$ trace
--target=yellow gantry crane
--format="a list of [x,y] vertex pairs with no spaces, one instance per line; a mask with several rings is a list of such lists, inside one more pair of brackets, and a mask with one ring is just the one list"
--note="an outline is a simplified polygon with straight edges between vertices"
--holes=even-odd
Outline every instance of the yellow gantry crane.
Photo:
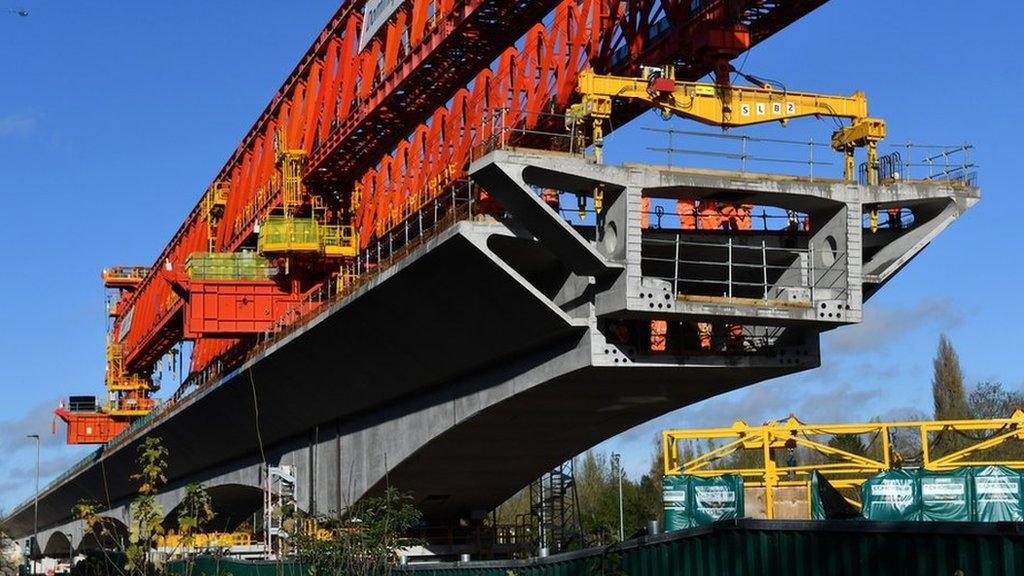
[[[1018,447],[1024,447],[1024,411],[1018,409],[1008,418],[976,420],[904,421],[837,424],[805,424],[793,416],[754,427],[738,420],[729,428],[670,430],[663,431],[664,474],[668,476],[683,474],[704,477],[732,474],[742,476],[746,486],[764,488],[767,516],[773,518],[774,491],[780,487],[793,486],[808,487],[813,472],[821,473],[837,488],[853,488],[861,485],[869,476],[913,463],[915,467],[934,472],[947,472],[961,467],[999,465],[1024,471],[1024,460],[993,457],[990,450],[1003,445],[1016,443]],[[920,440],[919,454],[902,455],[893,445],[893,434],[900,429]],[[868,437],[865,454],[854,453],[828,442],[839,435]],[[936,455],[936,445],[943,438],[958,437],[957,449],[941,455]],[[798,448],[808,454],[817,454],[821,461],[800,463],[795,456]],[[737,462],[728,458],[745,453],[750,457]],[[693,452],[688,451],[688,443],[697,449]]]
[[874,169],[877,158],[877,143],[887,135],[885,121],[868,116],[866,96],[860,91],[848,96],[827,95],[780,90],[768,84],[757,87],[675,81],[673,67],[656,68],[644,67],[640,78],[599,75],[588,69],[579,75],[577,88],[583,100],[569,108],[566,122],[571,126],[590,121],[592,130],[591,134],[597,162],[602,162],[604,123],[612,117],[613,100],[620,99],[644,102],[661,110],[666,118],[673,115],[724,128],[738,127],[773,122],[787,123],[792,118],[825,116],[850,120],[851,124],[834,132],[831,141],[832,148],[845,156],[844,179],[854,180],[856,173],[854,150],[862,147],[867,149],[868,184],[877,184],[877,173]]

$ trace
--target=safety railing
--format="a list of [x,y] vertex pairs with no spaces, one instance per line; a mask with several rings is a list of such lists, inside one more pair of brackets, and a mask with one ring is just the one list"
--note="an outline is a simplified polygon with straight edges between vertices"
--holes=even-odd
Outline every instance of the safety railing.
[[186,259],[184,267],[186,273],[192,280],[264,280],[272,277],[278,273],[278,268],[266,259],[252,252],[225,253],[207,252],[197,252],[189,255]]
[[412,250],[429,238],[448,228],[456,222],[472,217],[474,200],[471,185],[465,181],[461,190],[453,188],[450,193],[430,200],[418,210],[385,233],[383,237],[360,251],[348,269],[338,276],[332,278],[306,295],[297,303],[288,309],[271,328],[262,333],[255,353],[273,344],[303,324],[303,320],[324,307],[349,295],[400,260]]
[[130,427],[107,443],[106,450],[120,445],[142,428],[161,418],[177,404],[199,394],[220,382],[227,373],[242,363],[245,359],[257,356],[302,326],[326,306],[345,298],[399,261],[412,250],[458,222],[472,217],[474,213],[474,191],[470,182],[464,181],[448,193],[430,200],[372,245],[361,250],[354,263],[347,271],[330,279],[305,295],[282,315],[273,326],[259,335],[256,346],[246,353],[220,357],[203,369],[192,374],[164,404],[146,416],[134,421]]
[[540,120],[536,124],[542,127],[526,128],[522,121],[510,122],[507,110],[499,110],[490,121],[494,123],[493,131],[489,137],[483,139],[471,149],[469,162],[482,157],[495,150],[511,150],[523,148],[565,153],[570,155],[584,157],[587,153],[586,126],[570,116],[542,111],[520,111],[521,116]]
[[[661,138],[665,144],[645,147],[649,151],[664,155],[666,166],[679,165],[681,157],[697,157],[706,159],[711,166],[747,172],[752,167],[763,165],[789,165],[798,169],[786,173],[811,179],[823,178],[823,169],[840,164],[834,161],[836,154],[829,142],[818,142],[812,138],[797,140],[679,129],[671,127],[665,128],[641,127],[643,131]],[[978,165],[970,158],[975,146],[968,143],[953,145],[919,144],[909,142],[902,144],[888,144],[899,149],[879,157],[875,166],[879,183],[886,185],[901,180],[940,180],[967,186],[976,186]],[[868,165],[861,162],[858,172],[858,182],[863,185],[867,184]],[[839,173],[827,178],[840,178]]]
[[[656,229],[684,229],[710,231],[734,230],[742,228],[736,222],[736,218],[722,213],[719,207],[711,215],[703,211],[699,202],[682,205],[674,200],[659,198],[650,198],[648,210],[641,210],[641,220],[645,228]],[[743,227],[748,230],[783,232],[807,232],[810,227],[809,216],[805,213],[768,206],[723,206],[744,211],[741,217],[746,222]],[[570,216],[575,210],[562,209],[563,215]]]
[[101,278],[108,287],[114,287],[131,286],[140,283],[148,274],[150,270],[148,267],[138,266],[114,266],[103,270],[101,274]]
[[326,252],[332,248],[336,248],[346,250],[351,250],[354,254],[358,249],[358,240],[356,236],[354,227],[349,225],[320,225],[321,232],[320,236]]
[[909,142],[902,144],[890,144],[896,151],[880,158],[880,175],[882,182],[886,180],[885,163],[891,164],[896,173],[892,180],[907,179],[946,181],[972,187],[977,185],[977,172],[978,164],[973,161],[971,155],[975,147],[969,143],[952,145],[934,144],[917,144]]
[[771,246],[765,239],[753,245],[730,236],[716,240],[710,238],[697,240],[676,233],[672,238],[645,237],[642,241],[641,269],[644,276],[661,279],[672,284],[674,294],[681,296],[695,296],[765,300],[783,300],[791,304],[810,305],[816,298],[815,291],[828,290],[828,298],[838,298],[846,293],[846,252],[829,252],[824,264],[816,265],[814,249]]
[[[688,156],[717,159],[723,168],[735,168],[737,163],[740,172],[747,172],[751,166],[763,164],[803,166],[807,169],[800,174],[812,179],[821,176],[821,168],[835,165],[830,158],[835,154],[829,144],[809,140],[793,140],[734,134],[665,128],[641,127],[642,131],[659,136],[664,139],[664,145],[645,147],[649,151],[664,155],[667,166],[671,167],[678,164],[677,157]],[[693,146],[684,146],[690,140],[706,143]],[[805,155],[799,156],[789,151],[802,149]]]

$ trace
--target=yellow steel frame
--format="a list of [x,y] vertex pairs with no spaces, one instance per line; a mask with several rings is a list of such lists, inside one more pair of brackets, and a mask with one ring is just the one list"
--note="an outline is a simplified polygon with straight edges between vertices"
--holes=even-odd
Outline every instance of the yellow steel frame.
[[[811,474],[816,471],[827,477],[835,487],[844,488],[859,486],[871,475],[901,466],[903,458],[891,447],[891,432],[900,428],[917,430],[921,440],[923,469],[934,471],[946,471],[965,466],[1001,465],[1024,470],[1024,461],[983,459],[975,458],[983,452],[1013,439],[1024,440],[1024,413],[1019,408],[1008,418],[984,420],[912,421],[881,422],[857,424],[804,424],[794,417],[757,426],[750,426],[738,420],[729,428],[681,430],[667,430],[663,432],[664,474],[669,475],[683,474],[706,477],[728,474],[742,475],[747,486],[764,487],[768,519],[774,516],[774,490],[781,486],[809,486]],[[874,434],[881,440],[881,459],[874,458],[841,450],[819,441],[821,436],[856,435]],[[989,432],[995,435],[954,452],[940,457],[932,457],[932,437],[944,432]],[[802,446],[835,459],[828,463],[790,466],[777,464],[772,457],[772,449]],[[742,450],[760,450],[763,465],[755,468],[712,468],[713,462]],[[688,440],[727,440],[724,444],[686,461],[680,458],[680,442]]]
[[278,155],[278,164],[281,175],[282,205],[286,215],[290,214],[303,202],[304,189],[302,181],[306,157],[305,150],[285,150]]
[[207,250],[211,252],[214,251],[217,226],[220,222],[226,205],[230,190],[230,183],[226,182],[215,182],[207,191],[202,198],[203,214],[203,218],[207,225],[208,246]]
[[[172,532],[157,537],[156,542],[158,548],[177,549],[191,549],[224,548],[239,546],[251,546],[254,542],[251,534],[243,532],[221,532],[197,533],[188,537]],[[190,540],[192,545],[187,545]]]
[[150,269],[143,266],[115,266],[102,270],[101,278],[107,288],[130,288],[136,286],[144,280]]
[[[355,257],[359,249],[354,227],[350,225],[325,224],[326,207],[321,197],[313,196],[311,200],[313,234],[309,237],[295,238],[289,227],[285,226],[285,235],[280,239],[265,238],[262,233],[258,241],[258,250],[261,254],[274,255],[303,253],[318,254],[327,257]],[[299,218],[294,217],[295,210],[305,201],[305,190],[302,180],[305,168],[306,154],[304,150],[283,150],[278,153],[277,162],[280,173],[280,182],[283,213],[286,220],[300,222]]]
[[150,392],[153,388],[153,384],[149,379],[133,374],[128,374],[124,369],[121,345],[108,340],[107,347],[107,368],[105,379],[107,389],[112,392]]
[[[592,140],[597,161],[602,161],[603,122],[611,118],[613,99],[627,99],[645,102],[661,110],[666,117],[673,114],[706,124],[725,128],[746,126],[776,121],[785,125],[790,119],[812,116],[825,116],[850,119],[853,123],[836,131],[832,136],[832,148],[845,154],[844,176],[848,180],[855,179],[854,149],[865,146],[868,151],[868,166],[874,167],[877,157],[877,143],[887,135],[884,120],[869,117],[866,96],[860,91],[848,96],[828,95],[780,90],[770,87],[750,87],[675,81],[672,66],[661,69],[646,69],[644,78],[620,77],[595,74],[592,70],[583,71],[578,78],[578,90],[583,100],[569,109],[567,122],[572,123],[589,119],[592,123]],[[876,172],[869,170],[869,184],[877,184]],[[666,79],[670,80],[673,90],[661,90]]]

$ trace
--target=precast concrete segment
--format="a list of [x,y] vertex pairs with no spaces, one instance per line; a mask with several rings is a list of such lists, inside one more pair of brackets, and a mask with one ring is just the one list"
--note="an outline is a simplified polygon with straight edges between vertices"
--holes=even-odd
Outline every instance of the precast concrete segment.
[[[596,302],[600,316],[630,314],[662,317],[667,312],[684,318],[725,317],[747,324],[795,325],[811,323],[823,330],[861,321],[863,301],[942,230],[980,198],[979,189],[948,181],[899,181],[879,186],[864,186],[842,180],[631,164],[619,166],[597,164],[579,156],[527,150],[499,150],[477,160],[471,167],[472,177],[502,201],[503,205],[539,239],[557,238],[562,254],[568,250],[564,245],[581,237],[558,230],[568,224],[539,200],[536,190],[544,188],[588,196],[596,189],[603,190],[605,204],[592,234],[591,246],[572,248],[583,256],[589,248],[626,269],[613,288],[603,291]],[[671,244],[673,238],[685,244],[689,269],[711,277],[714,268],[691,265],[735,245],[757,258],[759,245],[772,252],[795,242],[807,252],[786,271],[765,279],[764,295],[754,298],[683,296],[673,282],[644,273],[644,245],[656,242]],[[742,234],[714,231],[659,230],[657,226],[641,231],[641,197],[675,200],[711,200],[724,204],[752,204],[807,214],[811,228],[797,237],[776,231],[746,231]],[[866,229],[862,223],[868,210],[883,210],[895,206],[911,211],[914,224],[898,231]],[[792,284],[807,283],[807,289],[794,289]]]
[[[493,254],[481,250],[467,232],[482,226],[493,233],[506,228],[463,222],[414,251],[409,257],[387,271],[209,389],[177,404],[169,415],[140,430],[132,440],[107,451],[101,451],[94,464],[44,491],[40,500],[40,524],[46,526],[67,518],[74,503],[84,499],[115,505],[136,491],[130,477],[138,443],[148,433],[162,438],[168,450],[171,482],[226,478],[220,467],[226,462],[242,463],[256,471],[261,462],[259,440],[270,460],[275,447],[294,437],[304,438],[317,425],[374,413],[401,397],[412,396],[479,367],[561,339],[578,338],[586,323],[570,318]],[[23,534],[32,527],[31,502],[17,509],[6,521],[11,532]],[[256,433],[256,407],[259,411],[259,437]]]

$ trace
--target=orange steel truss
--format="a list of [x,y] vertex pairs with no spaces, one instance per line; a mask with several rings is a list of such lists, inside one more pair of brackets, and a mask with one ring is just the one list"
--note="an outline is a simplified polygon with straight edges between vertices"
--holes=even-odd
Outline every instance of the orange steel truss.
[[[407,0],[360,50],[363,0],[350,0],[340,7],[218,174],[204,198],[215,192],[224,206],[213,212],[200,200],[142,280],[123,294],[111,335],[122,346],[124,367],[131,373],[148,374],[159,359],[184,338],[193,338],[192,373],[226,354],[236,357],[254,342],[246,336],[185,334],[186,299],[172,286],[188,255],[198,251],[233,252],[251,243],[257,225],[273,211],[282,211],[281,155],[304,157],[303,201],[323,211],[332,224],[354,224],[361,245],[367,245],[465,175],[473,148],[505,128],[563,131],[561,115],[574,100],[577,74],[588,67],[600,73],[630,74],[643,65],[676,64],[678,79],[697,79],[712,71],[719,82],[729,82],[729,60],[827,1],[816,0]],[[337,266],[306,274],[291,284],[297,298],[339,275]],[[621,106],[617,126],[642,110]]]

